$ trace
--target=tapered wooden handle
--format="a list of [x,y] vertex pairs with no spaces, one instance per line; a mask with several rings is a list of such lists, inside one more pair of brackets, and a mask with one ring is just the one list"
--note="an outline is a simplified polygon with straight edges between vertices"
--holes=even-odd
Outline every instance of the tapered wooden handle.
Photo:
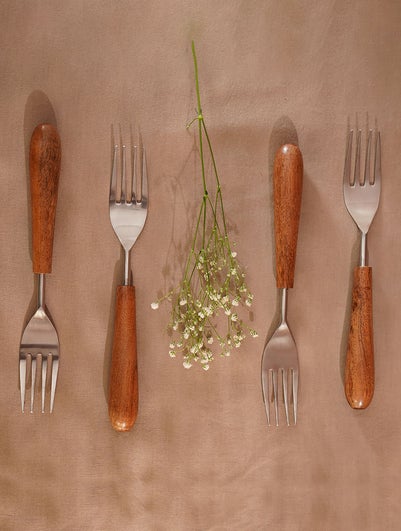
[[364,409],[369,405],[372,399],[374,391],[374,357],[373,334],[372,301],[372,271],[371,267],[355,267],[353,281],[352,304],[351,318],[345,370],[345,391],[346,397],[350,406],[355,409]]
[[135,423],[138,409],[138,380],[137,365],[136,332],[135,286],[118,286],[117,290],[114,332],[109,391],[109,416],[113,428],[118,431],[129,431]]
[[59,135],[55,127],[49,124],[41,124],[36,127],[31,137],[29,163],[30,167],[30,181],[32,216],[32,247],[33,269],[34,273],[51,273],[52,267],[52,256],[56,208],[61,157],[61,147]]
[[278,288],[292,288],[294,283],[294,277],[297,241],[301,205],[303,174],[303,161],[301,152],[297,146],[290,144],[285,144],[279,148],[275,158],[274,167],[274,215],[276,258],[276,282]]

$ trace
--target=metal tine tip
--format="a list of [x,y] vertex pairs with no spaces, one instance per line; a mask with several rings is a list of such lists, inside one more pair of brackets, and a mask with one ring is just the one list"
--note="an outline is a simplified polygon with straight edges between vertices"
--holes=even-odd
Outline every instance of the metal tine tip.
[[54,405],[55,394],[57,383],[58,372],[59,364],[59,360],[57,359],[52,358],[51,385],[50,407],[50,413],[54,412],[53,411]]
[[110,183],[110,201],[114,201],[116,200],[117,190],[117,170],[118,158],[119,146],[116,144],[114,144],[113,153],[112,165]]
[[34,401],[36,378],[36,369],[37,361],[35,357],[33,357],[32,360],[31,371],[32,375],[31,384],[31,391],[30,412],[33,413],[34,409]]
[[380,131],[376,131],[375,140],[375,152],[374,167],[373,180],[372,184],[376,184],[378,186],[382,185],[381,184],[381,140]]
[[352,153],[353,135],[353,130],[350,130],[347,137],[346,152],[343,177],[344,185],[352,185],[351,168]]
[[263,371],[262,369],[262,384],[263,398],[267,420],[268,426],[270,426],[270,387],[269,383],[270,379],[270,371]]
[[148,192],[148,184],[147,169],[146,156],[146,152],[144,147],[142,147],[142,163],[141,194],[141,202],[143,201],[147,202]]
[[275,416],[275,421],[276,426],[279,426],[279,419],[278,398],[278,372],[274,370],[272,371],[273,391],[273,397]]
[[41,410],[43,414],[45,411],[45,396],[46,392],[47,376],[47,364],[48,364],[46,355],[42,357],[42,361],[41,390]]
[[298,370],[293,369],[292,372],[292,399],[293,405],[294,421],[294,425],[296,425],[297,421],[297,414],[298,394]]
[[21,406],[22,412],[24,412],[25,406],[25,400],[26,384],[26,380],[27,362],[26,358],[21,358],[19,364],[20,389],[21,401]]
[[282,375],[282,382],[283,398],[285,410],[286,420],[287,426],[291,425],[290,424],[289,416],[288,397],[288,373],[286,369],[281,369]]

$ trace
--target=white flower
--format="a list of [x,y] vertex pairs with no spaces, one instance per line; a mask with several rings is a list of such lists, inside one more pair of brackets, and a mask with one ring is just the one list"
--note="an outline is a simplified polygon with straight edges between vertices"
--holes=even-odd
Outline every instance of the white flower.
[[170,343],[169,346],[170,349],[174,349],[176,345],[174,344],[176,343]]
[[201,359],[201,364],[207,364],[209,360],[208,361],[208,357],[204,358]]
[[228,303],[229,299],[229,297],[227,296],[225,296],[221,298],[221,303],[224,304]]
[[225,357],[229,357],[231,353],[230,351],[226,351],[223,353]]
[[178,328],[178,323],[176,322],[174,322],[172,327],[175,332]]
[[203,312],[199,311],[201,312],[198,312],[198,316],[200,319],[204,319],[205,316]]
[[213,337],[214,336],[209,336],[207,340],[208,344],[212,344],[214,340]]
[[188,369],[192,367],[192,363],[191,363],[187,360],[186,359],[183,363],[184,368]]
[[230,315],[231,313],[231,309],[230,308],[226,308],[224,313],[227,315]]
[[238,320],[238,315],[235,313],[234,312],[231,316],[231,320],[235,322]]
[[188,330],[184,330],[184,331],[183,335],[184,339],[188,339],[189,337],[189,332]]
[[210,368],[208,364],[204,364],[202,367],[204,371],[205,370],[206,371],[210,369],[208,368]]
[[239,302],[238,298],[234,298],[232,301],[232,305],[235,306],[239,306]]
[[237,252],[236,251],[233,251],[232,250],[231,255],[234,259],[237,255]]
[[254,338],[258,337],[258,333],[254,330],[252,329],[250,330],[250,334],[252,337],[256,337]]
[[159,303],[157,302],[152,302],[151,304],[151,308],[155,310],[159,308]]
[[187,304],[187,300],[184,298],[185,299],[180,299],[179,303],[180,305],[181,306],[185,306],[183,305]]
[[170,357],[172,358],[176,357],[176,354],[174,350],[170,350],[169,353]]
[[252,305],[252,301],[248,299],[247,298],[245,302],[246,306],[250,307]]
[[237,272],[236,268],[231,268],[230,273],[233,277],[235,274],[236,276]]

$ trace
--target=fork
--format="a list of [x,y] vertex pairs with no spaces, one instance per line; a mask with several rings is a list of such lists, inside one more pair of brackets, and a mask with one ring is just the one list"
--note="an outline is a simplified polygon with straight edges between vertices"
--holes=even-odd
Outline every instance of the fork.
[[[351,319],[348,340],[345,370],[345,395],[350,406],[355,409],[364,409],[369,406],[374,394],[374,362],[372,292],[372,268],[367,265],[367,235],[379,205],[381,185],[381,151],[380,132],[371,130],[367,133],[364,174],[361,179],[361,129],[356,131],[356,141],[354,171],[352,173],[352,148],[354,133],[353,129],[348,133],[343,180],[343,192],[346,208],[356,224],[361,234],[360,260],[358,266],[354,268],[353,279]],[[374,136],[374,153],[373,176],[371,169],[371,151]]]
[[46,390],[50,390],[50,414],[53,411],[59,364],[59,342],[57,332],[46,312],[44,297],[45,274],[52,272],[52,254],[57,197],[61,155],[60,139],[56,129],[51,124],[41,124],[36,127],[31,137],[29,161],[32,216],[32,248],[33,270],[38,276],[38,308],[24,329],[21,340],[19,355],[19,377],[22,413],[24,412],[26,390],[30,388],[30,412],[34,412],[34,398],[36,387],[36,373],[39,368],[41,383],[41,412],[45,413]]
[[[135,289],[131,282],[130,259],[130,251],[142,231],[146,220],[148,208],[147,175],[145,148],[140,149],[142,157],[138,155],[139,148],[135,145],[130,150],[130,156],[131,164],[127,171],[127,147],[122,141],[122,136],[120,130],[120,138],[121,148],[118,142],[114,144],[109,200],[110,220],[115,233],[123,247],[125,255],[124,270],[124,284],[117,287],[115,319],[109,391],[109,415],[112,427],[117,431],[129,431],[135,423],[138,410],[138,379],[137,362]],[[138,180],[138,171],[141,175]]]
[[[279,389],[279,381],[281,385],[287,425],[297,422],[297,411],[299,370],[298,355],[296,345],[287,322],[287,297],[288,289],[293,287],[295,266],[296,250],[300,213],[302,191],[303,169],[302,153],[296,145],[286,144],[279,149],[276,155],[274,165],[274,213],[276,260],[276,280],[277,288],[281,290],[281,319],[279,325],[265,346],[262,358],[262,389],[268,425],[271,425],[270,404],[274,402],[275,424],[279,426],[279,407],[278,403]],[[289,407],[292,402],[292,417]]]

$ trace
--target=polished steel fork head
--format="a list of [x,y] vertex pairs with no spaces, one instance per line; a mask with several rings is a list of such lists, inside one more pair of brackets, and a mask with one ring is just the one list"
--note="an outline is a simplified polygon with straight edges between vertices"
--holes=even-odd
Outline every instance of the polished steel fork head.
[[26,326],[23,333],[20,346],[19,359],[19,368],[21,403],[23,413],[25,409],[25,400],[26,390],[30,390],[30,412],[33,413],[34,409],[34,400],[37,383],[36,375],[39,370],[39,375],[38,384],[41,388],[41,412],[45,413],[45,407],[46,393],[50,393],[50,414],[53,410],[57,381],[59,362],[59,342],[57,332],[54,326],[46,313],[43,294],[44,286],[44,275],[39,275],[39,307]]
[[281,393],[288,427],[292,422],[295,426],[297,418],[299,366],[297,348],[293,337],[286,320],[287,289],[282,289],[281,321],[274,333],[267,343],[264,350],[262,358],[262,386],[263,396],[268,425],[271,425],[272,416],[270,411],[271,405],[273,405],[275,417],[275,425],[279,426],[279,397]]
[[[380,196],[381,182],[381,152],[380,131],[369,130],[366,141],[365,162],[363,174],[361,174],[361,129],[356,132],[356,141],[354,163],[352,165],[352,159],[354,131],[352,129],[348,134],[344,169],[343,186],[344,202],[349,213],[358,227],[361,233],[363,243],[361,251],[361,265],[364,265],[366,259],[365,252],[366,236],[378,208]],[[372,144],[374,144],[374,151],[373,170],[371,153],[372,149]]]
[[109,206],[111,224],[125,252],[125,285],[129,285],[129,252],[142,231],[146,220],[148,207],[148,191],[146,158],[145,149],[137,146],[132,146],[127,157],[127,146],[122,141],[120,132],[120,143],[114,142],[110,187]]

